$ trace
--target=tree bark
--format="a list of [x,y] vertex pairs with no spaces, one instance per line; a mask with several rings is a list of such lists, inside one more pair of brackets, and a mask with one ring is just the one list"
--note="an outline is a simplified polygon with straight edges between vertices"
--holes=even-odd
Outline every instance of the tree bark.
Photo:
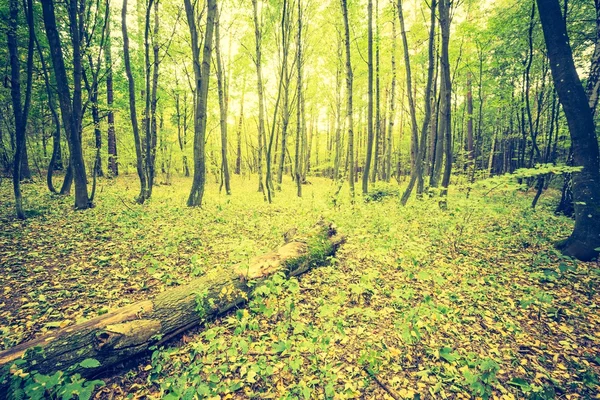
[[410,56],[409,51],[403,11],[402,0],[398,0],[398,6],[397,4],[399,22],[400,24],[403,47],[406,75],[406,92],[408,96],[409,106],[411,121],[411,153],[412,169],[416,168],[416,163],[418,147],[418,129],[416,115],[416,109],[415,100],[413,95],[412,82],[412,71],[410,61]]
[[259,100],[259,114],[258,145],[257,143],[258,153],[257,167],[259,182],[258,191],[265,194],[265,190],[263,182],[263,160],[262,162],[264,148],[263,147],[263,143],[265,140],[266,131],[265,124],[265,108],[264,91],[262,73],[262,36],[260,24],[258,16],[258,7],[257,0],[252,0],[253,8],[253,16],[255,35],[255,46],[256,52],[255,57],[255,61],[257,77],[257,88]]
[[215,22],[215,52],[217,68],[217,81],[219,101],[220,117],[221,145],[221,170],[223,174],[223,181],[227,195],[231,195],[230,177],[227,153],[227,113],[228,109],[225,90],[226,88],[225,77],[223,69],[223,62],[220,49],[220,13]]
[[[86,209],[91,206],[87,190],[87,181],[81,141],[82,96],[81,35],[84,9],[79,9],[77,0],[68,0],[68,16],[72,39],[73,83],[73,93],[71,98],[71,91],[67,75],[59,33],[57,29],[53,0],[42,0],[43,15],[46,32],[51,52],[62,119],[67,133],[70,152],[70,160],[69,169],[75,183],[75,209]],[[70,182],[66,176],[65,181]]]
[[443,133],[442,137],[445,137],[444,149],[446,154],[444,171],[442,179],[442,188],[440,206],[443,208],[447,207],[446,198],[451,176],[453,154],[452,149],[452,84],[450,71],[449,50],[450,28],[450,0],[440,0],[438,6],[439,10],[440,26],[442,41],[440,61],[442,74],[440,91],[441,97],[440,114],[441,112],[440,124],[440,128]]
[[[0,368],[9,366],[31,349],[40,347],[42,351],[32,352],[28,362],[35,361],[35,370],[45,375],[58,369],[65,370],[72,366],[72,372],[88,377],[117,364],[128,358],[143,354],[152,346],[157,346],[186,331],[247,302],[253,291],[267,279],[278,273],[283,273],[287,277],[298,276],[315,267],[327,264],[329,257],[333,255],[344,241],[332,225],[319,222],[312,232],[304,238],[296,238],[273,252],[257,257],[244,266],[240,265],[225,271],[217,269],[183,286],[171,289],[159,294],[153,299],[136,303],[76,325],[64,328],[28,342],[16,346],[0,353]],[[88,357],[99,361],[100,367],[87,369],[77,365]]]
[[110,28],[111,24],[109,19],[107,24],[105,56],[106,70],[106,83],[107,107],[108,111],[107,118],[108,123],[107,136],[108,164],[108,169],[110,177],[115,177],[119,175],[118,166],[118,157],[115,126],[115,120],[113,106],[114,98],[113,81],[111,35]]
[[205,144],[205,140],[207,121],[207,104],[210,75],[210,65],[213,42],[214,25],[217,7],[216,0],[208,0],[207,24],[206,26],[202,59],[200,64],[200,44],[196,22],[197,17],[195,9],[190,0],[184,0],[185,7],[192,43],[192,48],[194,68],[194,74],[196,82],[196,97],[194,117],[194,173],[192,186],[187,205],[191,207],[201,207],[206,177]]
[[351,62],[350,41],[350,33],[348,17],[348,13],[347,0],[340,0],[344,23],[344,28],[345,34],[344,39],[346,58],[346,70],[347,114],[348,144],[348,152],[347,163],[349,171],[349,182],[351,198],[354,199],[355,193],[355,188],[354,184],[355,180],[354,153],[353,111],[353,74]]
[[23,156],[26,149],[26,129],[31,100],[34,41],[33,9],[32,0],[27,0],[25,12],[29,31],[28,49],[27,58],[27,75],[24,104],[22,103],[21,84],[21,76],[17,35],[18,25],[18,13],[19,8],[17,0],[11,0],[9,4],[9,24],[7,34],[7,42],[9,50],[9,54],[11,74],[11,97],[13,108],[16,141],[15,148],[13,174],[13,186],[15,198],[15,206],[18,219],[25,219],[25,215],[22,203],[22,196],[20,186],[23,164]]
[[368,190],[369,176],[373,154],[374,130],[373,122],[374,114],[374,109],[373,98],[374,100],[373,87],[374,66],[373,59],[373,4],[372,0],[368,0],[368,105],[367,128],[367,137],[366,156],[362,179],[362,191],[363,195],[368,195]]
[[573,193],[575,208],[575,227],[570,237],[559,246],[566,255],[582,260],[590,260],[598,256],[600,245],[600,172],[599,151],[592,114],[587,97],[576,70],[564,20],[557,0],[537,0],[538,7],[555,86],[566,117],[572,142],[574,165],[583,168],[581,172],[573,174]]
[[[425,113],[421,131],[421,136],[417,148],[416,162],[414,167],[411,172],[411,177],[408,186],[402,196],[401,201],[401,205],[406,205],[416,182],[423,179],[424,160],[427,147],[426,143],[427,133],[431,117],[431,94],[435,63],[434,56],[435,31],[436,11],[436,0],[432,0],[431,7],[431,14],[429,38],[429,54],[428,73],[424,98],[425,108]],[[406,40],[406,35],[403,27],[404,34],[403,36]],[[407,49],[405,44],[405,55]],[[404,25],[403,20],[400,24]],[[399,2],[401,8],[401,1],[399,1]],[[416,116],[413,120],[415,122]],[[408,72],[408,64],[407,69]]]
[[300,161],[300,145],[302,130],[302,94],[302,87],[303,83],[302,76],[302,4],[301,0],[298,0],[298,5],[297,9],[298,11],[297,50],[296,60],[297,74],[297,87],[296,132],[295,154],[294,167],[294,179],[296,184],[297,194],[298,197],[302,197],[302,177]]
[[129,39],[126,21],[127,19],[127,0],[123,0],[122,15],[122,23],[123,45],[124,62],[126,74],[128,82],[129,96],[129,102],[130,116],[134,138],[136,155],[136,168],[140,182],[140,193],[137,198],[137,202],[142,205],[145,200],[147,184],[146,176],[143,165],[143,154],[138,122],[136,104],[136,94],[135,81],[132,72],[130,60],[129,43]]

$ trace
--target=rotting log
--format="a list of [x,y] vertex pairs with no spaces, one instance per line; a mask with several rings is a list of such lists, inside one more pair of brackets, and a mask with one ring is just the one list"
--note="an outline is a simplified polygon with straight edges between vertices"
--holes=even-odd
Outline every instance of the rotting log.
[[[30,369],[45,374],[69,368],[85,377],[95,375],[132,357],[145,353],[150,347],[159,345],[189,329],[246,302],[254,289],[272,275],[282,272],[288,277],[301,275],[314,267],[324,265],[344,241],[343,237],[338,235],[334,226],[319,222],[307,236],[293,239],[275,251],[255,258],[248,263],[226,270],[215,270],[185,285],[164,291],[152,299],[139,302],[75,325],[58,330],[0,353],[0,370],[8,368],[17,360],[25,358]],[[89,357],[99,361],[100,366],[96,368],[82,368],[78,364]]]

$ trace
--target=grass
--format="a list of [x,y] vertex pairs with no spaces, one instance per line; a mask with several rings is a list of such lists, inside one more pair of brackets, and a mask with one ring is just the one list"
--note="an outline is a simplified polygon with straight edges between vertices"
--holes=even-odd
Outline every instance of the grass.
[[[226,196],[210,183],[202,210],[185,207],[190,181],[176,178],[171,186],[157,186],[150,202],[142,207],[131,202],[139,189],[133,176],[113,181],[101,179],[96,208],[83,212],[72,211],[70,199],[51,196],[40,184],[24,185],[25,206],[34,216],[23,222],[14,219],[10,185],[3,181],[0,195],[0,256],[3,272],[0,299],[0,349],[8,347],[55,329],[153,295],[217,267],[229,267],[282,245],[284,233],[295,226],[300,234],[309,230],[320,217],[333,221],[348,240],[329,265],[289,281],[276,276],[248,306],[209,323],[201,330],[185,335],[178,345],[160,349],[134,369],[109,380],[96,396],[103,398],[345,398],[383,398],[387,396],[431,398],[598,398],[600,366],[600,323],[597,288],[600,281],[600,267],[593,263],[577,263],[560,255],[551,244],[569,233],[572,222],[552,214],[553,195],[544,197],[537,211],[529,208],[531,193],[471,191],[469,197],[457,190],[450,194],[448,212],[440,211],[436,198],[410,202],[406,208],[399,207],[397,195],[378,195],[350,204],[346,188],[334,199],[337,187],[327,180],[316,178],[303,188],[304,198],[297,199],[292,182],[285,182],[272,205],[265,204],[254,179],[233,178],[233,196]],[[395,185],[379,184],[373,193],[394,193]]]

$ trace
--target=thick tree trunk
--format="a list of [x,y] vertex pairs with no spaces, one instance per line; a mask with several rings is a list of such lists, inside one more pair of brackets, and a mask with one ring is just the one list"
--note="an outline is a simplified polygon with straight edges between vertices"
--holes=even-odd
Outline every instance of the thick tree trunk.
[[[65,370],[72,366],[73,370],[85,376],[94,375],[133,356],[143,354],[151,347],[165,342],[179,334],[235,307],[243,305],[262,282],[277,273],[283,273],[288,277],[300,275],[317,266],[324,265],[345,239],[338,235],[333,226],[320,222],[307,237],[295,239],[275,251],[251,260],[248,264],[227,271],[215,270],[185,285],[158,294],[154,299],[139,302],[79,324],[58,330],[47,335],[19,345],[0,353],[0,369],[9,366],[31,349],[42,349],[31,353],[29,361],[35,361],[35,370],[41,373],[50,373],[58,369]],[[78,364],[90,357],[101,363],[97,368],[82,368]],[[256,282],[248,286],[249,281]]]
[[575,208],[575,227],[570,237],[560,246],[565,254],[581,260],[589,260],[597,257],[600,246],[600,174],[599,151],[593,118],[589,103],[575,67],[564,20],[557,0],[537,0],[555,87],[567,119],[572,142],[574,165],[583,168],[581,172],[573,174],[573,193]]

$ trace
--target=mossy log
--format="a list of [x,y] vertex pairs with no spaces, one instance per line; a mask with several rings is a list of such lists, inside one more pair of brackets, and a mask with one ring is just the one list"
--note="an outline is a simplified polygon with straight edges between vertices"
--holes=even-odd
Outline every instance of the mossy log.
[[[253,290],[269,277],[278,272],[284,272],[288,277],[300,275],[317,266],[324,265],[343,242],[343,237],[339,236],[333,226],[320,222],[308,236],[290,241],[275,251],[258,257],[245,264],[226,270],[215,270],[185,285],[164,291],[152,299],[139,302],[75,325],[58,330],[0,353],[0,369],[9,368],[17,360],[25,358],[29,369],[45,374],[68,368],[85,376],[95,375],[101,371],[114,366],[132,357],[145,353],[150,347],[159,345],[189,329],[194,327],[209,319],[247,302]],[[101,365],[94,368],[83,368],[78,364],[89,358],[97,360]]]

